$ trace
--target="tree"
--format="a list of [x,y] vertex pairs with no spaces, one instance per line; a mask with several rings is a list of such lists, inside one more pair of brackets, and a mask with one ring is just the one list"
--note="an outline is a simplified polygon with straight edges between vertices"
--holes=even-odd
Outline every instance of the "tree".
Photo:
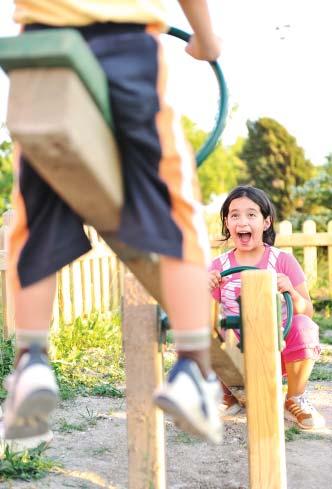
[[326,230],[326,225],[328,221],[332,220],[332,211],[331,207],[332,197],[332,154],[327,156],[327,160],[324,165],[317,167],[316,174],[315,176],[307,181],[301,186],[294,188],[292,195],[297,208],[297,211],[292,220],[297,227],[299,227],[305,219],[313,219],[317,224],[319,230]]
[[3,213],[9,208],[13,181],[12,164],[12,144],[9,140],[5,140],[0,143],[0,220]]
[[248,137],[240,154],[240,158],[246,161],[249,175],[248,182],[266,191],[276,207],[279,219],[284,219],[290,216],[295,209],[295,204],[292,198],[292,188],[301,185],[313,175],[313,166],[311,162],[305,158],[303,149],[297,145],[296,139],[288,133],[286,129],[276,121],[270,118],[260,118],[258,121],[247,121]]
[[[227,192],[235,186],[236,186],[240,178],[246,175],[246,168],[243,162],[239,159],[238,155],[239,149],[243,144],[243,140],[238,140],[235,146],[225,149],[219,142],[214,151],[198,169],[198,173],[201,189],[203,202],[208,203],[211,199],[212,195],[218,195]],[[207,133],[197,127],[189,118],[183,117],[182,121],[185,134],[196,152],[202,146],[208,135]]]

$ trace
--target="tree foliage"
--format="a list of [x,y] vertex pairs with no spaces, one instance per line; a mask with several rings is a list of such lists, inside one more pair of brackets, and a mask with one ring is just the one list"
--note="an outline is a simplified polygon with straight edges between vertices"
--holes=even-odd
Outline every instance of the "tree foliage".
[[284,219],[290,216],[295,209],[295,204],[292,198],[292,188],[302,185],[308,179],[313,175],[313,166],[311,162],[305,158],[303,149],[297,145],[296,139],[288,133],[286,129],[276,121],[270,118],[260,118],[258,121],[247,121],[248,137],[240,154],[240,158],[246,161],[248,170],[248,183],[252,184],[266,191],[276,207],[279,219]]
[[299,227],[305,219],[313,219],[317,224],[319,230],[326,230],[326,225],[328,221],[332,220],[332,153],[327,158],[326,162],[324,165],[317,167],[315,175],[301,186],[295,187],[292,194],[297,210],[293,217],[292,221],[294,222],[295,226]]
[[5,140],[0,143],[0,220],[3,213],[9,208],[13,181],[12,164],[12,142]]
[[[213,195],[218,195],[227,192],[237,185],[240,179],[247,179],[246,167],[238,156],[239,151],[243,144],[243,140],[238,140],[234,146],[227,149],[223,147],[221,143],[218,143],[214,151],[198,169],[198,173],[201,189],[203,202],[208,203]],[[208,136],[206,132],[200,129],[187,117],[183,117],[182,121],[184,130],[187,138],[196,152],[201,147]]]

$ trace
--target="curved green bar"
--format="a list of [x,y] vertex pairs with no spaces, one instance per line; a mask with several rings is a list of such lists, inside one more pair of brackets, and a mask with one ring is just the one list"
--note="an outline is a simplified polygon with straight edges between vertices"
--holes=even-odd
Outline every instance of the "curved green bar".
[[[284,292],[283,295],[286,303],[287,311],[287,319],[286,324],[283,331],[283,338],[286,339],[289,333],[291,327],[293,315],[293,305],[289,292]],[[259,268],[251,266],[237,266],[239,267],[234,267],[226,270],[220,273],[221,277],[225,277],[232,274],[239,273],[246,270],[258,270]]]
[[[228,95],[226,83],[220,66],[217,61],[209,62],[209,63],[217,79],[220,97],[219,99],[218,110],[214,127],[204,144],[196,153],[196,162],[198,167],[201,165],[214,149],[219,139],[221,134],[225,127],[228,110]],[[190,40],[190,35],[184,31],[175,27],[171,27],[168,32],[169,35],[179,38],[186,42]]]

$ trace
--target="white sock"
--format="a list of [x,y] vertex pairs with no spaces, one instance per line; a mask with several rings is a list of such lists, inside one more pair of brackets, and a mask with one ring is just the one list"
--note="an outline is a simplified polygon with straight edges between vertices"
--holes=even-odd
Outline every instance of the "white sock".
[[27,349],[33,344],[37,344],[43,349],[47,350],[49,341],[49,334],[48,330],[34,330],[16,329],[16,345],[18,349]]
[[176,351],[196,351],[208,349],[210,347],[211,339],[211,332],[209,327],[208,327],[197,330],[173,330],[173,334],[176,348]]

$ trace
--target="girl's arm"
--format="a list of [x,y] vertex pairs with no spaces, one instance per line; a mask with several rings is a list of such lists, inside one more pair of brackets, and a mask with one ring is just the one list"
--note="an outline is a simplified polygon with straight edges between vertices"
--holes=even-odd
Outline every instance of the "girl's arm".
[[285,292],[289,292],[293,302],[294,312],[298,314],[303,314],[311,318],[312,318],[313,314],[313,306],[309,294],[306,282],[304,282],[294,287],[293,286],[288,276],[282,273],[277,273],[277,281],[278,291],[282,293]]

